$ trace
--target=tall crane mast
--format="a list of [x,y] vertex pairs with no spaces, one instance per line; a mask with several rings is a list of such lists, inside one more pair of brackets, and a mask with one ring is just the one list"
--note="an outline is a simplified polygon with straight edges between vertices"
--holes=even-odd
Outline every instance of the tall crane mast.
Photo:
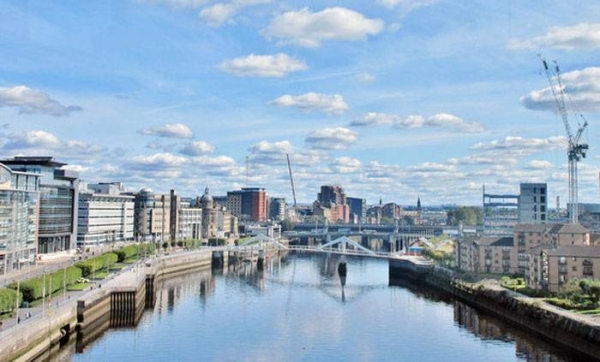
[[558,107],[558,109],[563,121],[568,140],[567,157],[568,155],[568,171],[569,193],[569,208],[568,210],[570,223],[578,223],[578,176],[577,163],[587,156],[586,155],[589,145],[580,142],[581,137],[588,124],[585,118],[582,125],[578,125],[577,132],[573,135],[570,125],[565,102],[565,93],[560,71],[557,63],[555,60],[553,69],[550,68],[546,60],[540,55],[541,60],[553,95]]
[[[291,184],[292,191],[293,195],[294,207],[294,212],[297,213],[297,208],[296,197],[295,186],[294,184],[292,171],[289,154],[286,154],[288,167],[290,180]],[[295,215],[296,218],[299,215]]]

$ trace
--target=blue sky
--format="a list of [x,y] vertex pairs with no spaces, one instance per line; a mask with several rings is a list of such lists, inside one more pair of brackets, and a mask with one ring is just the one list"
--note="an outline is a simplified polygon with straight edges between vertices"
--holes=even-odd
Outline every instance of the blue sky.
[[[174,187],[183,197],[201,195],[206,184],[216,196],[244,186],[265,187],[270,196],[292,197],[285,154],[290,154],[299,202],[312,202],[321,184],[341,184],[349,196],[410,205],[420,196],[424,205],[448,203],[480,205],[483,184],[491,193],[516,193],[520,182],[548,182],[551,200],[560,195],[563,208],[567,201],[567,166],[565,129],[554,103],[537,54],[559,62],[569,96],[590,123],[581,140],[591,146],[587,158],[579,164],[579,199],[583,202],[599,202],[598,114],[600,110],[600,8],[596,1],[464,1],[450,0],[304,1],[235,0],[223,2],[205,0],[5,1],[0,10],[0,156],[52,155],[90,182],[122,181],[132,192],[146,186],[163,193]],[[576,130],[578,118],[570,114],[571,127]]]

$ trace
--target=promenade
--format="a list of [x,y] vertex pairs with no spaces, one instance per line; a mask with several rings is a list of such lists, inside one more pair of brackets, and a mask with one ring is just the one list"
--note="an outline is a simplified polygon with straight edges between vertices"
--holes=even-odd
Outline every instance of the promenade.
[[[102,287],[107,289],[121,287],[136,286],[140,278],[145,277],[145,270],[144,261],[140,260],[134,264],[129,265],[121,270],[117,272],[109,274],[105,279],[93,281],[89,287],[81,291],[64,291],[47,299],[41,304],[28,308],[19,308],[15,317],[1,320],[0,333],[0,340],[4,340],[7,335],[32,326],[45,318],[49,318],[55,314],[59,314],[66,310],[75,309],[77,305],[77,300],[93,295],[95,293],[102,292]],[[54,262],[44,266],[38,265],[16,273],[8,274],[6,280],[7,284],[17,280],[25,280],[28,278],[40,275],[46,270],[47,273],[60,269],[75,263],[69,259],[65,261],[64,258],[56,258]]]

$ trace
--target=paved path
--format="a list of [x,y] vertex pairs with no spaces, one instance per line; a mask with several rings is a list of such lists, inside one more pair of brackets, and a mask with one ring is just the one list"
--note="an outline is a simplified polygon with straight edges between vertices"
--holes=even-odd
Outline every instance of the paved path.
[[82,291],[67,291],[51,298],[51,300],[46,299],[45,304],[30,308],[19,308],[17,317],[1,320],[2,324],[0,328],[0,338],[17,326],[20,328],[39,319],[44,315],[50,314],[58,308],[72,307],[76,306],[77,300],[102,288],[109,288],[113,287],[134,285],[145,273],[143,261],[138,261],[137,263],[126,267],[116,273],[112,273],[104,279],[95,281],[91,286]]

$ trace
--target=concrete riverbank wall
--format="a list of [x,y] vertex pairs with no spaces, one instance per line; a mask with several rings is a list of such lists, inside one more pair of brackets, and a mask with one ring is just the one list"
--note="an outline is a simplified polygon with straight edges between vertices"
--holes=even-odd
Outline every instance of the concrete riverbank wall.
[[35,359],[54,346],[64,343],[68,340],[75,329],[76,323],[76,311],[75,302],[67,304],[60,308],[47,311],[44,315],[16,326],[6,333],[3,333],[0,339],[0,360],[5,361],[30,361]]
[[539,299],[531,298],[504,288],[499,285],[488,282],[472,283],[464,282],[456,272],[440,267],[432,267],[426,274],[420,273],[416,274],[420,283],[438,290],[442,290],[453,295],[458,299],[487,313],[508,321],[519,328],[549,341],[559,346],[579,352],[591,361],[600,361],[600,318],[581,315],[551,305]]
[[[213,263],[213,251],[209,250],[198,251],[159,256],[149,259],[144,263],[133,266],[110,280],[97,285],[96,289],[58,309],[54,310],[39,318],[3,331],[0,341],[0,361],[27,361],[52,359],[51,353],[60,346],[69,342],[71,337],[75,340],[76,348],[81,348],[96,339],[111,327],[135,326],[141,317],[145,308],[154,304],[157,283],[164,279],[211,267]],[[221,262],[227,263],[227,251],[220,251]]]

